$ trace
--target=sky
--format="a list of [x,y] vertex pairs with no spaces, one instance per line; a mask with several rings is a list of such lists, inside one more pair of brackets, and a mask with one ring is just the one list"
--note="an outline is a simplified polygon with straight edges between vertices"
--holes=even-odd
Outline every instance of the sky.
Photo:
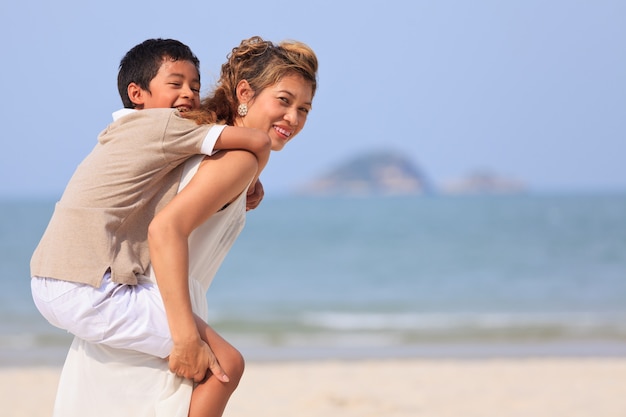
[[370,1],[225,1],[148,2],[111,0],[104,2],[27,0],[0,4],[0,35],[4,42],[0,73],[5,97],[0,103],[2,122],[0,164],[0,196],[60,196],[75,167],[96,143],[98,133],[111,121],[111,113],[121,107],[116,85],[117,67],[126,50],[148,38],[175,38],[189,45],[200,59],[203,91],[208,93],[229,51],[245,38],[256,35],[275,42],[292,38],[306,43],[316,51],[320,62],[317,92],[305,130],[281,152],[274,153],[262,177],[267,196],[282,194],[331,170],[335,166],[365,152],[390,150],[407,156],[437,185],[483,170],[523,182],[534,190],[626,190],[626,1],[527,0],[494,1],[402,0]]

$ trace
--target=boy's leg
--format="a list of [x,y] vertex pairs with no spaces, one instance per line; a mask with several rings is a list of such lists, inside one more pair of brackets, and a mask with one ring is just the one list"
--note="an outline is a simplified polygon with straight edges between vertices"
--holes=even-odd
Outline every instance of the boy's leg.
[[101,344],[120,349],[129,349],[164,358],[168,356],[173,346],[162,301],[158,288],[155,284],[147,280],[135,285],[118,284],[111,281],[109,272],[104,277],[101,287],[95,288],[89,285],[67,282],[48,278],[32,277],[31,282],[32,293],[35,304],[44,317],[53,325],[69,332],[80,338],[92,343]]
[[245,365],[243,357],[240,352],[224,339],[204,321],[196,316],[196,323],[200,334],[202,338],[210,347],[216,356],[220,365],[230,379],[228,383],[221,382],[215,376],[211,374],[201,383],[196,386],[193,391],[190,406],[189,417],[221,417],[229,399],[232,394],[237,387],[243,374]]
[[[153,282],[146,282],[131,286],[111,282],[110,277],[107,273],[100,288],[94,288],[88,285],[69,283],[52,279],[35,277],[31,279],[33,297],[38,308],[52,324],[66,330],[91,343],[100,343],[117,349],[130,349],[164,358],[172,352],[173,344],[159,288]],[[248,177],[252,178],[250,159],[250,153],[246,151],[229,151],[205,158],[214,162],[201,166],[196,175],[202,173],[199,185],[206,184],[209,179],[218,178],[222,180],[219,186],[215,186],[214,194],[225,193],[234,198],[244,190],[245,184],[239,188],[236,184],[244,183]]]

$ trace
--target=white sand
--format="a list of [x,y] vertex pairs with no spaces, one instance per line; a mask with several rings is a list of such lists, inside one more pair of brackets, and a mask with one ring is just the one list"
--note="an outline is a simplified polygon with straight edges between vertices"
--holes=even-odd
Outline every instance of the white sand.
[[[415,417],[513,417],[626,417],[626,358],[578,359],[551,359],[435,360],[418,359],[359,361],[309,361],[266,363],[260,362],[249,363],[243,380],[228,406],[225,417]],[[0,403],[5,417],[50,417],[59,373],[59,368],[0,368]]]

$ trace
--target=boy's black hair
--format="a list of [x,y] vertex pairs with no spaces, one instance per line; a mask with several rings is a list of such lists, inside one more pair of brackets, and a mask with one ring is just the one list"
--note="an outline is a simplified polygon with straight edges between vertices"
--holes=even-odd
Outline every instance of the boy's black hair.
[[156,76],[165,58],[175,61],[182,60],[193,62],[200,77],[199,61],[188,46],[174,39],[165,39],[157,38],[155,39],[149,39],[137,45],[127,52],[120,62],[118,73],[118,90],[125,108],[135,108],[128,95],[127,88],[129,84],[134,82],[143,89],[149,91],[149,83]]

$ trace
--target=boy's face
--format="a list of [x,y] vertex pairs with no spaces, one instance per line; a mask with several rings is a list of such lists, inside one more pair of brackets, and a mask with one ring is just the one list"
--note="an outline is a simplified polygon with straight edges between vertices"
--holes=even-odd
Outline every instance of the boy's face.
[[182,112],[194,109],[198,109],[200,105],[200,84],[199,75],[196,68],[192,62],[183,60],[175,61],[167,59],[163,62],[157,74],[151,81],[149,85],[149,92],[142,89],[142,94],[141,103],[136,103],[138,109],[161,108],[177,108]]

